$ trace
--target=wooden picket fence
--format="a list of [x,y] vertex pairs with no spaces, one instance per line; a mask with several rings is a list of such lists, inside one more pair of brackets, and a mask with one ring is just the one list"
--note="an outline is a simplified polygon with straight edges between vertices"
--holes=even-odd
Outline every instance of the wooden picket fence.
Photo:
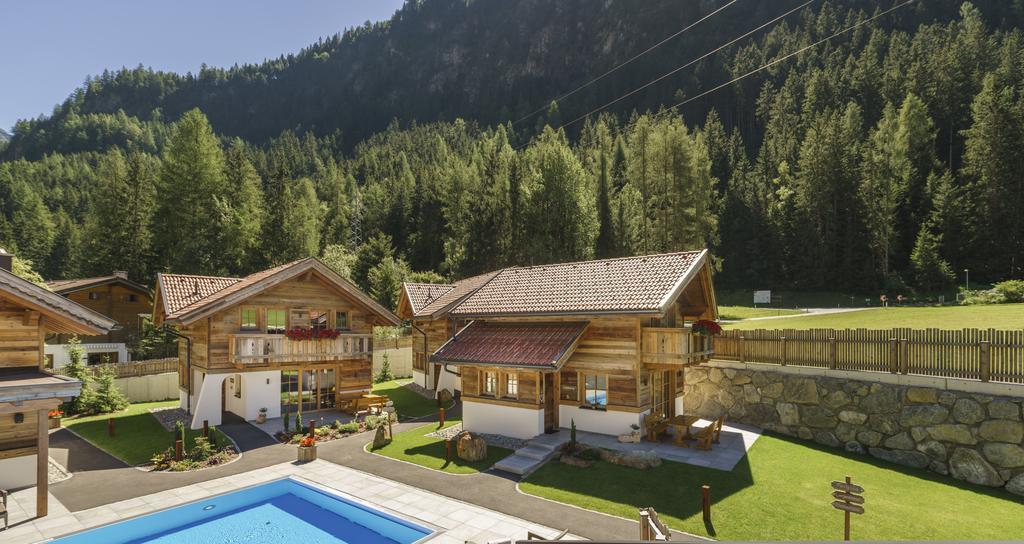
[[384,338],[374,338],[373,345],[374,350],[397,349],[412,347],[412,336],[400,336],[402,337]]
[[116,378],[134,377],[160,374],[170,372],[177,372],[178,368],[178,357],[167,358],[120,363],[93,365],[88,368],[97,376],[102,368],[109,367],[114,369]]
[[727,330],[714,339],[714,359],[846,370],[883,372],[1010,383],[1024,383],[1024,330],[967,329],[957,330],[895,328],[882,330],[855,329],[767,330]]

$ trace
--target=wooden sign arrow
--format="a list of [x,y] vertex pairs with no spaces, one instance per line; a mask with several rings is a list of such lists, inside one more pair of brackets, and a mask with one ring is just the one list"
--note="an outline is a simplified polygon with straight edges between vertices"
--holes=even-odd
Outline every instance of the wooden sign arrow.
[[849,504],[845,502],[839,501],[832,502],[832,506],[837,509],[852,513],[859,514],[863,514],[865,511],[863,507],[853,504]]
[[865,502],[863,497],[858,495],[847,493],[840,491],[834,491],[832,494],[833,497],[840,500],[855,504],[862,504]]
[[832,481],[831,485],[833,489],[844,492],[851,493],[859,494],[864,492],[864,489],[860,486],[850,483],[838,481]]

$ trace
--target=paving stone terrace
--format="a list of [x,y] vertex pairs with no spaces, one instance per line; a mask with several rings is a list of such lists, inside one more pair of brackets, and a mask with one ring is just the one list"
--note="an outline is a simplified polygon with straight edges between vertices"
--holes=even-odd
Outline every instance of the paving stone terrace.
[[[128,519],[277,479],[291,477],[344,494],[382,510],[425,526],[436,531],[426,542],[441,544],[483,543],[498,540],[525,540],[529,531],[550,539],[559,534],[557,530],[325,461],[319,460],[307,464],[283,463],[236,475],[211,480],[72,513],[50,495],[50,516],[38,520],[30,519],[34,514],[34,488],[14,494],[11,529],[0,533],[3,544],[25,544],[58,537],[74,532]],[[569,534],[566,539],[579,539]]]

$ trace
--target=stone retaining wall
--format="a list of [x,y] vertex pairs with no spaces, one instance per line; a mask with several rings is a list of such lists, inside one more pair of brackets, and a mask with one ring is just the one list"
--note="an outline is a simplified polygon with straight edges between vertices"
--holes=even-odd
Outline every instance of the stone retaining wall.
[[1001,487],[1024,496],[1024,429],[1022,396],[996,396],[979,393],[892,383],[860,373],[863,379],[838,378],[827,375],[828,371],[811,372],[772,365],[740,364],[713,361],[709,364],[686,369],[684,407],[686,412],[710,418],[725,414],[728,420],[758,425],[768,430],[875,457],[903,465],[925,469],[984,486]]

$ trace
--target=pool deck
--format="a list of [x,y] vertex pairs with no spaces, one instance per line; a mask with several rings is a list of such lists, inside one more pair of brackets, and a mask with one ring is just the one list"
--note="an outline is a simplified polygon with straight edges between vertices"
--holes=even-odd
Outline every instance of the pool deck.
[[[283,463],[252,471],[146,495],[76,512],[70,512],[62,507],[51,507],[52,513],[46,518],[18,523],[0,535],[5,544],[27,544],[131,518],[278,479],[289,477],[343,494],[376,508],[435,530],[428,542],[439,544],[462,544],[469,541],[481,544],[498,539],[525,539],[528,531],[550,539],[561,531],[504,514],[322,460],[305,464]],[[17,492],[15,500],[24,515],[32,516],[34,499],[23,501]]]

